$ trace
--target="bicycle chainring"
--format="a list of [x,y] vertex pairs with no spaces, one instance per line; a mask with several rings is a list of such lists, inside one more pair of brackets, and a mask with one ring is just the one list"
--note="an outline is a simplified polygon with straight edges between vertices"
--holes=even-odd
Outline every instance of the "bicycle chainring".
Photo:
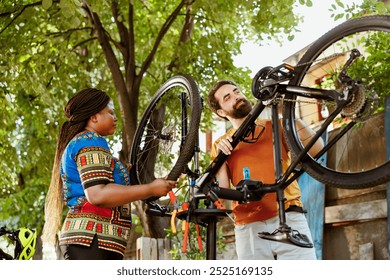
[[269,99],[272,97],[272,93],[271,88],[266,85],[271,81],[273,81],[269,79],[270,72],[271,74],[274,69],[275,68],[268,66],[259,70],[256,74],[252,82],[252,93],[253,95],[256,99],[264,101]]

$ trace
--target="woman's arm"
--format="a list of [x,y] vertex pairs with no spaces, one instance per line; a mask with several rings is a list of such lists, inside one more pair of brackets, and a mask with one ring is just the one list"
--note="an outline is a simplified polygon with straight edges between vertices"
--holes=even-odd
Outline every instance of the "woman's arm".
[[139,200],[147,199],[147,198],[156,196],[157,197],[164,196],[176,186],[176,181],[172,181],[159,178],[160,179],[156,179],[150,183],[139,185],[125,186],[112,183],[106,184],[100,184],[89,187],[85,189],[86,199],[92,204],[97,206],[110,208],[113,207],[120,206],[124,204]]

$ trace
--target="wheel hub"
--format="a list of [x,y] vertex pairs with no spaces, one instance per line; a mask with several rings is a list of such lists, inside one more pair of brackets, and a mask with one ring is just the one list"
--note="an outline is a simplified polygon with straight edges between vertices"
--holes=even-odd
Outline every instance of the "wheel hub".
[[169,125],[162,128],[160,137],[159,138],[159,143],[161,148],[166,151],[170,151],[173,145],[173,144],[176,140],[175,136],[176,134],[176,128],[173,124],[169,124]]

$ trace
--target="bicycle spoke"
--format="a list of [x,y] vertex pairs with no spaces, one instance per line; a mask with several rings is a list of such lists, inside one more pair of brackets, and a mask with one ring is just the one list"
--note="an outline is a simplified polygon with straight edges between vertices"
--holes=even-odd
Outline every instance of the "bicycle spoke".
[[[350,21],[326,34],[321,38],[309,49],[296,67],[297,75],[290,85],[326,89],[339,92],[339,100],[346,101],[339,115],[328,128],[329,141],[336,138],[334,146],[327,148],[328,159],[326,167],[321,167],[321,163],[317,162],[313,158],[305,162],[305,168],[316,178],[330,184],[340,187],[367,187],[389,180],[389,160],[385,158],[384,107],[386,97],[390,95],[390,89],[388,79],[389,74],[387,65],[390,60],[390,55],[387,49],[390,42],[390,30],[389,17],[373,16]],[[286,117],[291,119],[291,124],[300,118],[316,131],[328,117],[340,104],[337,99],[323,101],[309,98],[307,104],[301,105],[307,100],[294,94],[287,94],[285,100],[285,107]],[[296,131],[287,131],[289,141],[293,154],[297,154],[306,147]],[[354,126],[345,133],[342,129],[349,124]]]
[[[131,170],[131,178],[137,183],[147,183],[154,179],[169,176],[176,177],[171,179],[176,180],[185,166],[190,160],[193,153],[195,140],[197,136],[200,117],[200,99],[197,87],[195,83],[190,77],[181,75],[172,77],[158,90],[145,111],[136,132],[132,148],[131,161],[134,166]],[[191,141],[185,141],[188,137]]]

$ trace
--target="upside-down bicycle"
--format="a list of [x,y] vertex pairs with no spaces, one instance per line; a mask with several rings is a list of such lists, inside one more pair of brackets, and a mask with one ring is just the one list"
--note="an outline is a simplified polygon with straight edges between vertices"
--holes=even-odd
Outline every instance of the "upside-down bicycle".
[[[349,20],[332,29],[312,44],[296,66],[285,64],[275,67],[264,67],[255,76],[252,83],[252,93],[257,102],[243,124],[233,135],[233,148],[254,130],[256,120],[267,105],[271,107],[274,138],[275,176],[275,182],[271,184],[244,179],[235,190],[219,188],[215,175],[228,156],[221,152],[203,173],[199,169],[199,126],[201,117],[202,103],[196,82],[188,75],[177,75],[165,82],[156,93],[144,113],[136,131],[131,152],[131,175],[134,183],[145,183],[168,174],[168,179],[174,180],[185,177],[189,180],[188,194],[189,208],[181,213],[181,219],[192,220],[207,227],[207,259],[215,259],[216,221],[230,212],[215,206],[219,198],[234,200],[244,203],[261,199],[265,193],[276,192],[279,209],[280,226],[272,233],[259,233],[260,237],[307,247],[313,246],[308,240],[286,224],[284,202],[284,189],[304,172],[326,185],[350,189],[373,187],[390,181],[390,156],[386,154],[385,128],[385,106],[389,107],[390,85],[388,84],[390,55],[388,49],[390,42],[390,16],[375,15]],[[281,163],[278,104],[282,104],[283,127],[286,139],[293,158],[287,170],[282,172]],[[319,125],[315,129],[316,133],[309,142],[300,140],[295,122],[299,118],[310,124],[314,118]],[[151,213],[158,215],[170,215],[174,206],[161,206],[157,197],[147,200]],[[332,134],[321,152],[313,157],[307,153],[324,132],[331,130]],[[358,136],[362,130],[370,137],[381,138],[381,144],[351,149],[357,146]],[[326,164],[323,159],[323,155],[332,152],[344,160]],[[205,201],[206,208],[199,207],[199,201]]]

